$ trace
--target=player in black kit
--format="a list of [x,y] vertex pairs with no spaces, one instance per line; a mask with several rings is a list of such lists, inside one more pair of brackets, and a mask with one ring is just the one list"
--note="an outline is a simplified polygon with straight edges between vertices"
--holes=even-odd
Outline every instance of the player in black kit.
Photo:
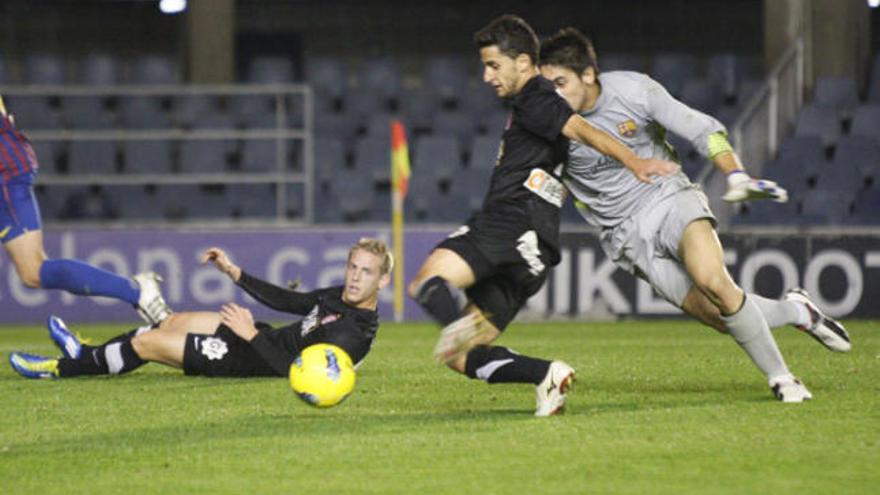
[[484,68],[483,78],[499,96],[511,100],[512,112],[504,131],[489,189],[481,210],[433,250],[409,286],[409,294],[444,328],[435,350],[435,356],[454,370],[489,383],[531,383],[536,385],[537,416],[550,416],[563,410],[566,391],[574,377],[574,370],[562,361],[548,361],[521,355],[501,346],[489,346],[513,319],[524,303],[541,288],[547,276],[547,268],[558,264],[560,258],[558,244],[560,208],[565,194],[561,179],[570,139],[575,139],[619,160],[641,180],[649,183],[653,174],[669,174],[677,168],[673,163],[641,158],[606,133],[595,128],[574,112],[556,91],[552,82],[540,76],[537,66],[539,43],[531,27],[519,17],[506,15],[494,20],[474,35]]
[[278,328],[254,321],[250,311],[234,303],[225,304],[220,312],[196,312],[174,313],[158,325],[142,327],[121,335],[99,346],[83,345],[56,316],[49,319],[50,335],[65,356],[55,359],[14,352],[26,359],[16,361],[9,357],[16,371],[29,378],[64,378],[84,375],[117,374],[129,372],[151,361],[183,369],[187,375],[250,377],[255,376],[287,376],[290,364],[305,347],[318,343],[334,344],[345,350],[357,365],[367,355],[378,328],[377,300],[379,291],[389,283],[394,261],[384,242],[372,239],[361,239],[349,252],[344,285],[302,293],[276,286],[245,273],[219,248],[210,248],[204,253],[203,262],[211,262],[257,300],[275,310],[307,316],[300,321]]

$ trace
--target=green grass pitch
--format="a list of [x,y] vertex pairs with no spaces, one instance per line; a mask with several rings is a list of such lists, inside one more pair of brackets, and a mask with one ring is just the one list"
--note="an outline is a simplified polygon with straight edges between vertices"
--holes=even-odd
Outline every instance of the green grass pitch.
[[[337,409],[315,410],[300,402],[281,379],[212,379],[183,377],[179,372],[153,363],[126,377],[39,381],[21,379],[4,363],[0,372],[0,493],[245,494],[517,494],[558,493],[663,494],[707,493],[782,494],[876,493],[880,484],[880,335],[877,322],[849,321],[855,349],[847,355],[831,353],[803,334],[789,328],[774,332],[791,368],[812,389],[814,401],[796,406],[774,401],[762,377],[732,340],[687,321],[633,321],[618,323],[514,324],[499,342],[525,354],[563,359],[577,368],[578,378],[563,417],[533,418],[534,389],[527,385],[488,385],[459,376],[432,362],[430,355],[438,331],[428,325],[383,325],[371,355],[360,369],[355,393]],[[56,354],[43,327],[0,327],[0,351],[5,359],[11,349]],[[122,326],[79,329],[99,341],[121,332]]]

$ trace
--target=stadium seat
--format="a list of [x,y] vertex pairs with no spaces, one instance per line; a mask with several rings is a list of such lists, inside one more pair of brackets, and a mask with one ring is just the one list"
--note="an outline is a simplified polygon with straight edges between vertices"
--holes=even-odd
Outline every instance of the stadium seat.
[[796,201],[791,200],[787,203],[777,203],[769,201],[753,201],[746,204],[742,207],[738,215],[733,218],[734,224],[747,225],[780,225],[793,224],[797,222]]
[[303,183],[295,183],[293,184],[288,184],[284,186],[285,195],[284,200],[284,214],[288,219],[297,220],[303,220],[305,217],[305,195]]
[[646,60],[642,55],[633,53],[608,53],[598,59],[599,68],[601,72],[622,71],[632,71],[646,73]]
[[820,138],[825,148],[833,147],[839,138],[841,133],[841,128],[837,110],[835,108],[827,107],[815,104],[811,104],[803,107],[798,115],[795,131],[795,136],[816,136]]
[[720,97],[720,90],[713,81],[701,79],[690,79],[685,82],[681,90],[680,98],[682,102],[695,109],[708,114],[713,115],[721,105],[723,103]]
[[322,96],[339,105],[345,96],[348,85],[348,75],[344,63],[340,60],[332,58],[317,58],[308,61],[306,67],[307,79],[317,94]]
[[[850,130],[851,135],[866,136],[870,138],[874,138],[879,144],[880,142],[880,118],[880,104],[865,104],[857,107],[854,112]],[[880,85],[880,80],[877,84]]]
[[853,198],[852,192],[844,192],[836,190],[816,190],[805,195],[802,204],[801,216],[799,218],[799,223],[803,225],[839,225],[845,223],[848,219],[850,209]]
[[880,169],[880,144],[876,140],[869,137],[861,136],[843,136],[838,142],[832,162],[831,170],[838,170],[844,167],[853,168],[859,173],[860,185],[864,183],[864,179],[872,174],[873,170]]
[[277,162],[278,144],[277,140],[261,139],[251,139],[245,141],[243,145],[240,166],[240,171],[249,173],[260,172],[274,172],[280,170]]
[[16,124],[18,128],[25,132],[36,130],[50,130],[62,128],[61,120],[50,105],[49,97],[39,96],[23,95],[11,97],[4,97],[7,109],[10,113],[14,115]]
[[715,111],[713,116],[729,129],[732,128],[740,114],[739,109],[735,106],[726,104],[721,106]]
[[480,116],[479,121],[479,128],[482,134],[495,140],[496,144],[501,138],[505,129],[509,116],[509,112],[502,109],[489,112]]
[[395,60],[390,57],[377,57],[363,61],[359,69],[358,81],[360,91],[376,95],[385,102],[396,101],[399,97],[402,86],[400,70]]
[[425,68],[424,81],[438,97],[440,101],[448,105],[454,104],[462,97],[467,86],[467,73],[464,59],[459,56],[436,56],[428,59]]
[[198,116],[192,124],[194,129],[205,130],[233,130],[237,128],[237,123],[234,117],[229,113],[214,109],[207,109],[206,112]]
[[880,225],[880,188],[875,188],[863,190],[857,196],[853,205],[853,210],[851,219],[851,223],[860,224]]
[[194,125],[195,121],[205,114],[218,111],[218,102],[216,97],[204,94],[185,94],[174,97],[173,108],[174,121],[177,126],[185,128],[190,128]]
[[120,98],[120,118],[122,126],[131,129],[169,129],[172,125],[170,118],[161,108],[161,99],[155,97],[143,96],[128,96]]
[[116,146],[114,141],[72,141],[69,146],[68,174],[111,174],[116,173]]
[[766,179],[775,181],[782,187],[788,191],[790,195],[796,194],[807,190],[811,185],[815,183],[821,169],[820,164],[823,168],[828,165],[824,161],[820,162],[803,162],[790,158],[778,157],[765,164],[761,176]]
[[259,56],[251,60],[248,69],[246,81],[253,84],[288,84],[297,80],[293,63],[290,58],[278,56]]
[[374,113],[387,113],[391,111],[388,102],[379,94],[370,90],[355,88],[349,88],[345,101],[344,112],[360,124],[364,122]]
[[468,86],[463,98],[458,107],[469,112],[473,115],[483,115],[491,113],[504,111],[504,105],[503,100],[499,98],[493,89],[481,81],[477,81]]
[[390,140],[391,126],[392,121],[401,117],[384,112],[377,112],[368,116],[365,123],[365,135],[370,138],[379,139]]
[[314,157],[314,179],[316,183],[316,198],[318,193],[328,193],[332,188],[332,183],[339,172],[343,170],[346,164],[345,155],[345,146],[341,140],[334,138],[316,138],[313,145]]
[[73,129],[110,129],[116,126],[113,116],[105,109],[105,103],[103,98],[99,96],[66,96],[62,98],[61,111],[63,121],[66,127]]
[[814,104],[828,107],[836,109],[842,117],[847,118],[858,103],[858,96],[855,81],[848,77],[826,77],[817,78],[814,91]]
[[190,141],[183,141],[180,146],[179,168],[181,173],[222,173],[227,172],[228,156],[234,151],[236,143],[232,141],[218,140],[194,140]]
[[65,220],[109,220],[115,218],[116,214],[110,201],[104,192],[102,186],[92,185],[94,186],[75,186],[66,197],[59,211],[59,218]]
[[440,135],[454,136],[466,147],[477,132],[478,122],[470,113],[461,111],[441,111],[435,115],[432,124],[432,133]]
[[48,186],[37,183],[34,188],[35,196],[39,206],[42,219],[44,221],[58,220],[59,219],[65,196],[62,191],[66,187],[58,185]]
[[407,88],[401,93],[400,109],[403,116],[411,129],[420,132],[429,130],[435,114],[440,111],[440,104],[436,96],[432,91],[425,88]]
[[455,174],[463,173],[464,171],[461,165],[461,146],[459,141],[455,136],[434,135],[422,137],[416,142],[413,152],[413,173],[430,175],[435,181],[448,184]]
[[353,140],[357,131],[358,122],[353,118],[346,114],[320,113],[315,113],[314,130],[317,137],[339,139],[348,146]]
[[698,74],[698,66],[696,58],[693,55],[681,53],[662,53],[657,55],[653,59],[651,73],[651,77],[659,82],[674,96],[679,97],[684,84],[687,80],[696,78]]
[[61,85],[66,83],[68,79],[66,75],[64,60],[60,55],[48,53],[33,53],[24,56],[24,81],[26,84],[41,85]]
[[666,132],[666,141],[674,148],[680,160],[688,160],[693,161],[699,159],[701,160],[696,150],[690,141],[672,132]]
[[104,187],[104,193],[107,197],[117,218],[127,220],[144,220],[149,219],[154,220],[162,218],[162,206],[159,202],[152,187],[149,191],[144,186],[136,185],[114,185]]
[[136,84],[152,85],[167,84],[179,84],[181,81],[181,76],[177,64],[171,56],[156,54],[139,56],[134,62],[131,75],[131,83]]
[[232,217],[245,219],[264,218],[271,218],[275,216],[276,206],[275,184],[264,184],[254,183],[252,184],[230,184],[225,186],[225,198],[230,208]]
[[172,172],[172,147],[170,141],[160,140],[127,140],[123,142],[123,156],[124,172],[130,174],[163,174]]
[[748,58],[743,55],[732,53],[717,53],[709,57],[707,68],[707,79],[715,84],[720,91],[721,95],[728,101],[734,101],[737,95],[737,91],[742,81],[751,76],[750,66]]
[[63,143],[59,141],[32,141],[32,145],[38,161],[40,174],[53,174],[59,172],[59,160],[62,153]]
[[77,67],[77,80],[80,84],[94,86],[109,86],[117,84],[121,81],[121,71],[118,62],[113,56],[103,53],[91,53],[81,59]]
[[471,144],[469,155],[468,168],[472,170],[481,169],[490,171],[495,167],[498,155],[500,145],[498,137],[486,136],[478,136]]
[[364,189],[367,189],[364,180],[370,180],[375,184],[388,184],[390,180],[390,140],[383,137],[379,138],[374,138],[369,137],[358,139],[355,144],[354,173],[359,174],[359,186]]
[[361,170],[347,170],[340,173],[333,185],[333,190],[338,202],[343,220],[347,222],[356,222],[368,218],[373,207],[375,191],[374,187],[366,187],[365,181],[369,180],[370,176]]

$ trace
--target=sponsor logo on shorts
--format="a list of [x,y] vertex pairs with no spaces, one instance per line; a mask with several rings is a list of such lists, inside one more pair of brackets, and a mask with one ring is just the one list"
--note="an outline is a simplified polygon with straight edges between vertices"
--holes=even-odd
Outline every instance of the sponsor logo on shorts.
[[519,237],[517,244],[517,249],[523,258],[529,266],[529,270],[532,275],[537,276],[547,268],[540,258],[540,251],[538,247],[538,239],[535,231],[531,230]]
[[624,122],[617,125],[618,131],[621,136],[628,138],[633,138],[637,133],[638,129],[636,123],[632,120],[628,120]]
[[221,360],[228,352],[228,347],[225,341],[216,337],[206,337],[201,344],[201,352],[210,360]]

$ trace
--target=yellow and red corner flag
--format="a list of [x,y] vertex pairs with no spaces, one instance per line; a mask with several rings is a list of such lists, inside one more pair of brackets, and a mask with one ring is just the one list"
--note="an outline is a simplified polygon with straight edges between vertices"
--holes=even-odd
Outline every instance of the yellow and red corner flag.
[[410,175],[410,162],[405,130],[401,120],[391,120],[391,146],[392,224],[393,252],[395,260],[395,267],[393,276],[394,318],[398,322],[403,320],[404,312],[404,244],[403,240],[404,220],[404,199],[408,191],[408,183]]

